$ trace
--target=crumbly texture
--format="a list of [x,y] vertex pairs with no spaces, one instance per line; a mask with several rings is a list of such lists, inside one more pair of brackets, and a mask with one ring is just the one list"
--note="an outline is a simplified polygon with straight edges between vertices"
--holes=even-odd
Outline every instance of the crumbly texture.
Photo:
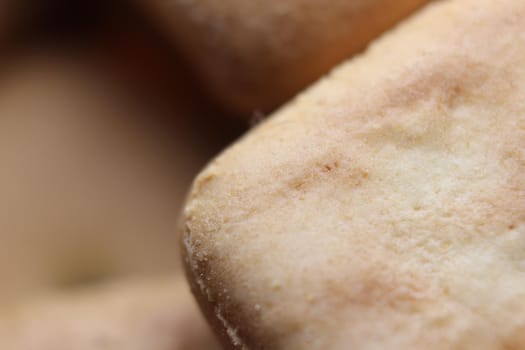
[[184,280],[180,278],[170,279],[134,280],[45,297],[38,301],[0,312],[0,348],[12,350],[194,350],[216,350],[220,349],[216,340],[206,324],[197,307]]
[[525,2],[512,0],[457,0],[436,2],[373,44],[364,55],[345,63],[219,156],[197,177],[184,213],[185,224],[184,241],[188,274],[203,310],[232,349],[525,349],[525,20]]
[[289,1],[275,0],[136,0],[152,8],[158,15],[181,49],[185,52],[208,87],[224,105],[248,117],[256,110],[266,111],[286,101],[307,85],[324,74],[333,66],[364,48],[369,41],[429,0],[332,0],[328,3],[317,0],[293,0]]

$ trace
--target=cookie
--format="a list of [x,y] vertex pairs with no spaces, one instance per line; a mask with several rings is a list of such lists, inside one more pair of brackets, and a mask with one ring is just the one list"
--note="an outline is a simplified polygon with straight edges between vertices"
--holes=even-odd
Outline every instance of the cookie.
[[389,34],[372,44],[365,54],[341,65],[216,158],[196,179],[182,218],[187,272],[201,306],[217,332],[234,349],[525,349],[525,15],[525,2],[509,0],[459,0],[436,2]]
[[220,349],[212,333],[208,328],[195,303],[184,280],[180,278],[172,279],[143,279],[115,282],[100,286],[42,297],[38,300],[2,311],[0,318],[0,344],[2,348],[14,350],[93,350],[98,349],[125,350],[184,350],[188,349],[203,350],[211,350]]
[[169,1],[137,1],[154,14],[169,36],[173,38],[174,44],[188,59],[203,82],[222,104],[241,115],[250,118],[255,111],[267,112],[291,98],[301,89],[324,74],[336,64],[365,48],[369,41],[427,2],[427,0],[335,0],[328,3],[316,0],[269,1],[257,0],[205,0],[195,1],[179,0]]

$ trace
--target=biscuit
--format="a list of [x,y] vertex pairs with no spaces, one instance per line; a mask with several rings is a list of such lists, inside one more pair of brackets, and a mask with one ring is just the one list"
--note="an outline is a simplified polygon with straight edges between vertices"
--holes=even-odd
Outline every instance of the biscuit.
[[174,234],[174,213],[179,211],[191,180],[215,150],[215,145],[196,138],[188,121],[196,113],[186,98],[178,104],[177,96],[172,97],[175,107],[167,118],[160,103],[152,104],[145,101],[145,96],[132,93],[93,60],[62,52],[49,50],[20,57],[0,73],[0,240],[0,280],[10,282],[0,284],[0,303],[7,303],[37,294],[45,290],[67,288],[118,276],[159,275],[180,271],[180,258],[177,254],[178,241]]
[[210,90],[222,104],[249,118],[255,110],[266,112],[288,100],[304,87],[324,74],[336,64],[363,49],[368,42],[429,0],[333,0],[329,2],[314,0],[270,1],[264,0],[200,0],[138,1],[151,8],[151,12],[155,13],[180,49],[186,55]]
[[189,349],[202,350],[220,349],[213,335],[207,326],[194,301],[184,280],[178,278],[172,279],[144,279],[116,282],[106,285],[43,297],[36,301],[0,312],[0,345],[1,349],[20,350],[97,350],[101,349],[122,350],[185,350]]
[[220,336],[234,349],[525,349],[525,20],[525,1],[458,0],[436,2],[370,46],[366,53],[340,66],[216,158],[196,179],[183,215],[183,240],[188,275],[200,305]]

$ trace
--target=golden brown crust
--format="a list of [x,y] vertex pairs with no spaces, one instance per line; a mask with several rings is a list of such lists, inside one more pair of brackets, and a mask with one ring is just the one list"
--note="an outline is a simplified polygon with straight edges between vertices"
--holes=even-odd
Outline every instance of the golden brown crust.
[[185,210],[187,264],[201,304],[227,330],[232,348],[267,349],[525,349],[522,331],[525,324],[525,74],[525,3],[509,0],[458,0],[437,2],[372,45],[364,55],[342,65],[217,158],[197,178]]
[[156,11],[164,20],[167,27],[215,95],[226,105],[250,117],[255,110],[268,111],[292,97],[302,88],[316,79],[342,60],[363,49],[369,41],[424,4],[428,0],[337,0],[327,3],[315,0],[274,1],[258,0],[201,0],[197,1],[175,0],[159,1],[143,1],[149,5],[153,2]]

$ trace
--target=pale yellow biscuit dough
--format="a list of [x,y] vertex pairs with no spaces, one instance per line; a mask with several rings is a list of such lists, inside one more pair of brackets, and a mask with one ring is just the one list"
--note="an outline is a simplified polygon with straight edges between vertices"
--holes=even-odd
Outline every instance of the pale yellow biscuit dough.
[[436,2],[376,42],[362,56],[343,64],[215,159],[196,180],[184,213],[184,241],[188,274],[201,305],[218,332],[233,349],[476,349],[525,349],[525,2],[512,0],[457,0]]

